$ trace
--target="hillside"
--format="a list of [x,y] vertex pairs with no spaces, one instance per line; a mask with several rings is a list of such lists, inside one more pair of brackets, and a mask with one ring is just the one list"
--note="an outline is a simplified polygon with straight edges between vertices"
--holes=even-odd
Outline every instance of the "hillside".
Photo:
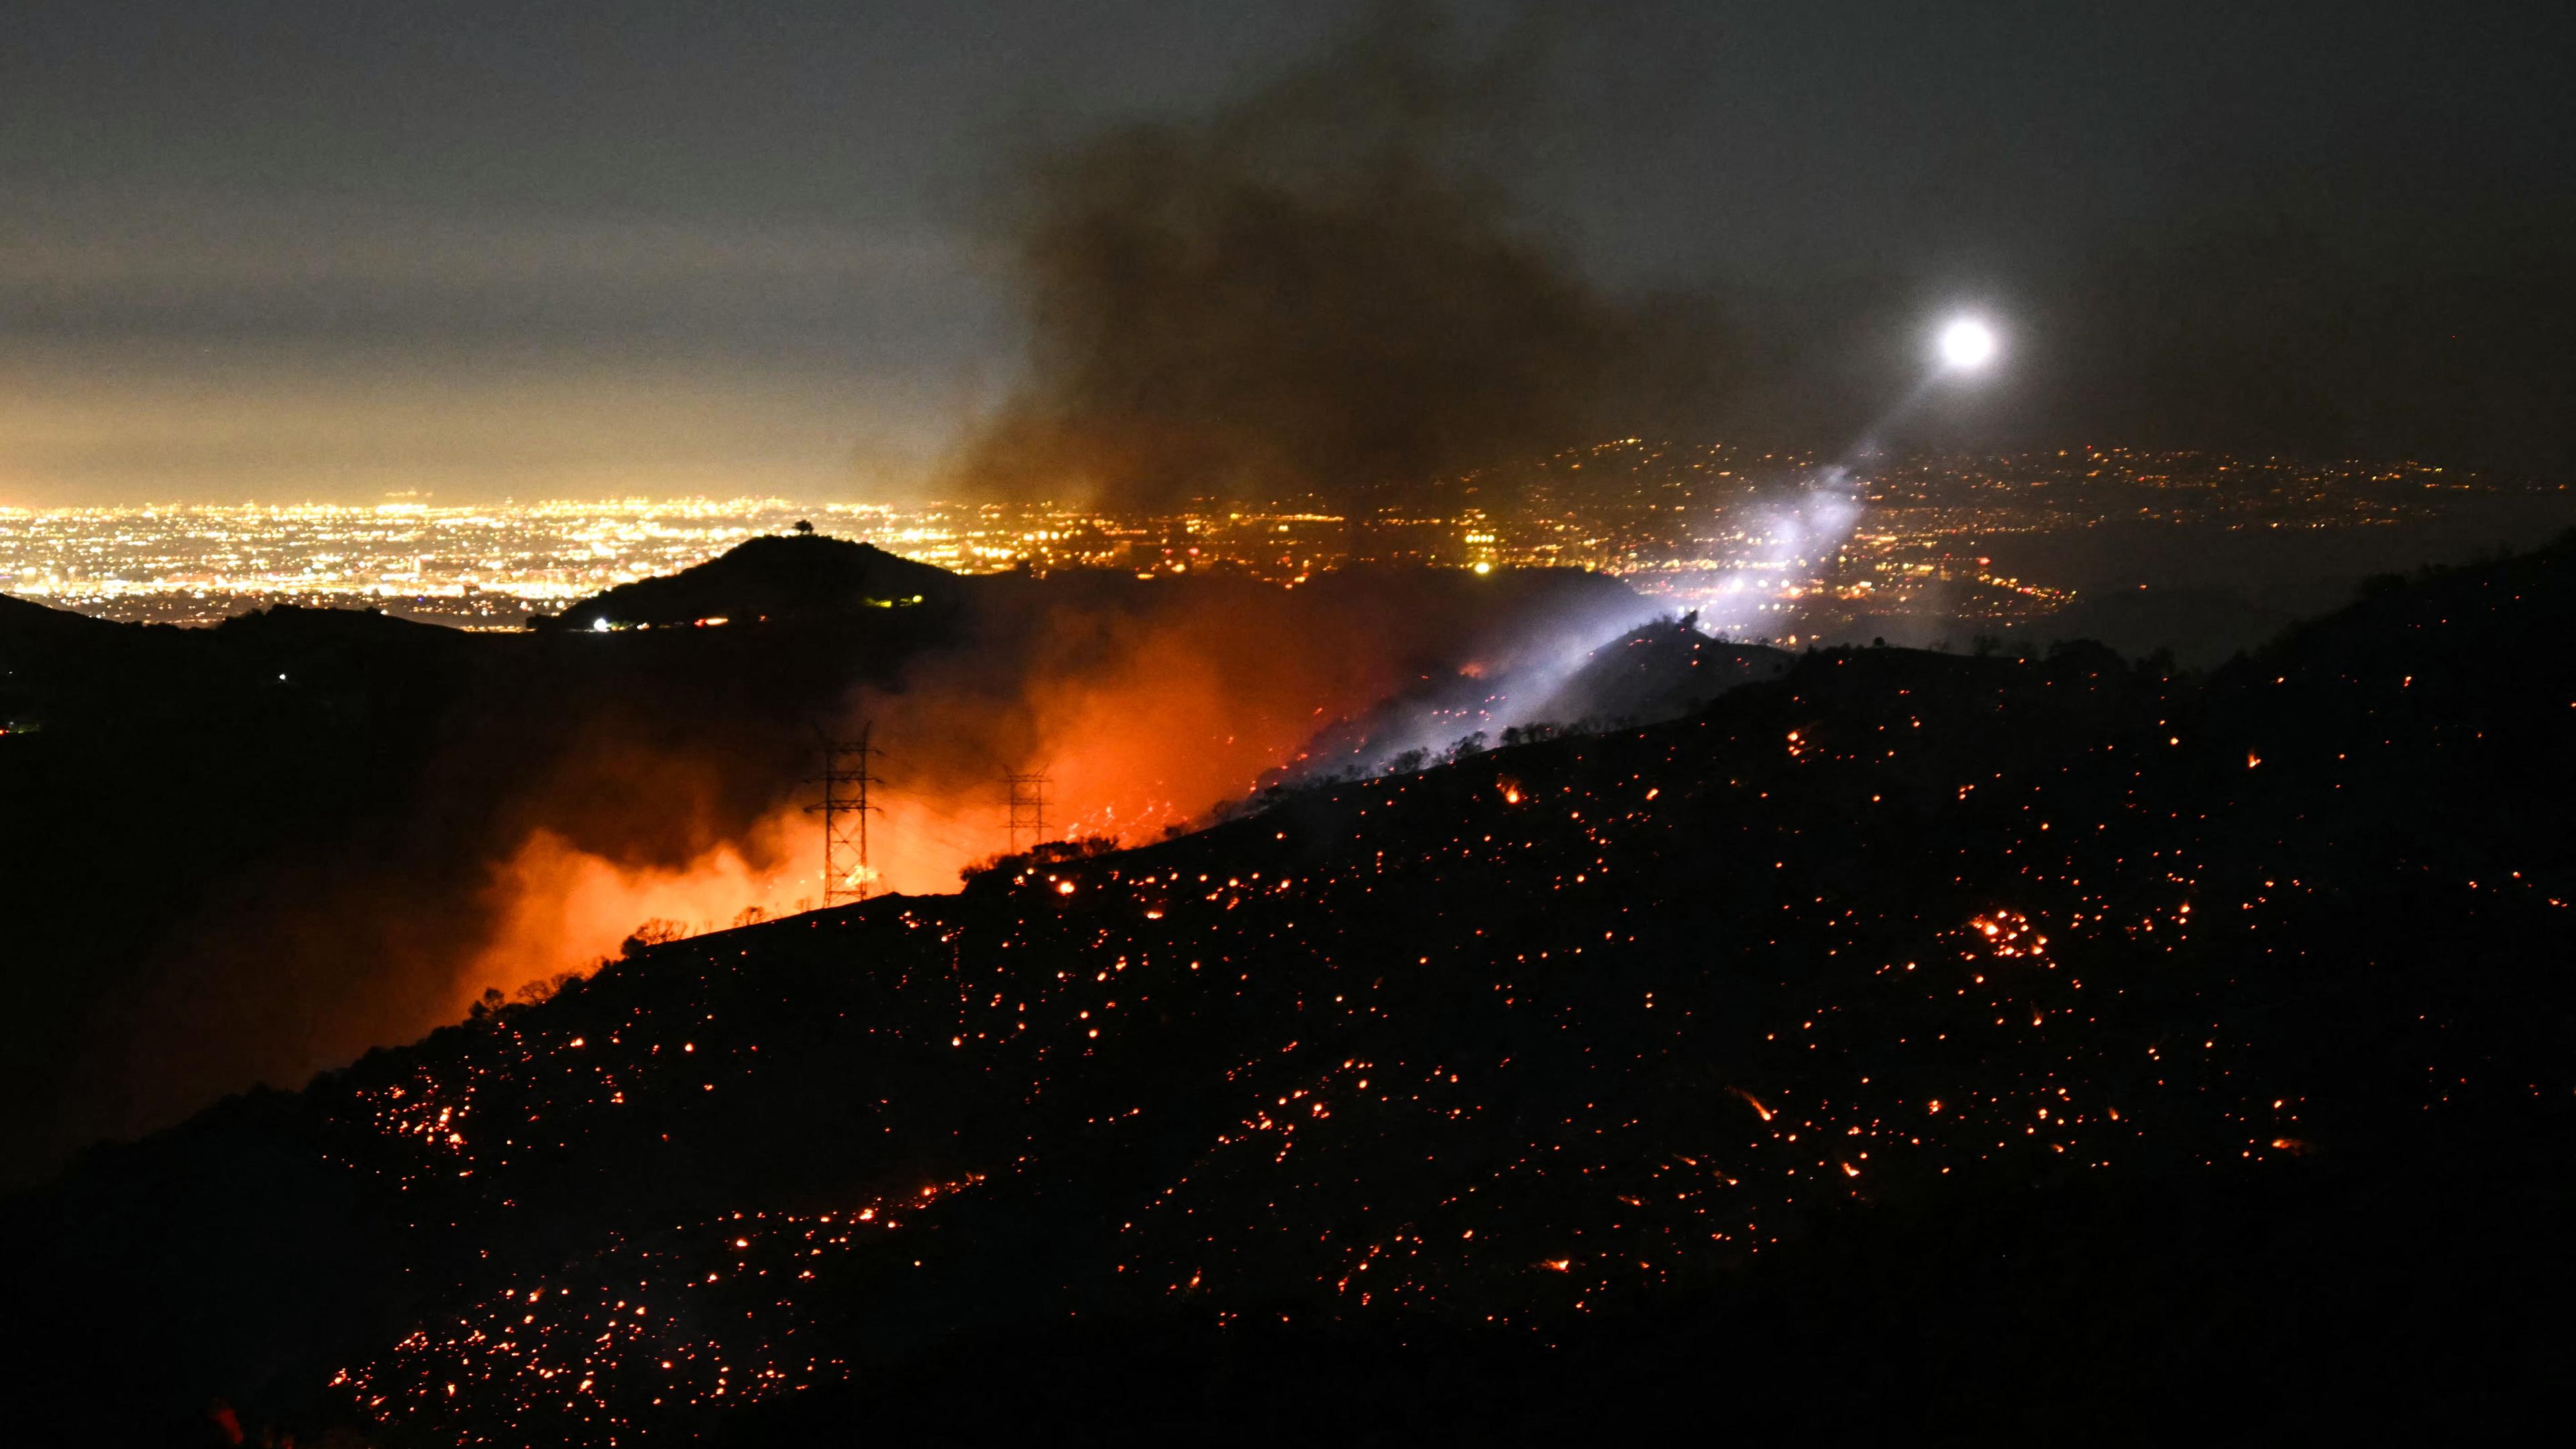
[[[1498,576],[1491,636],[1465,665],[1420,675],[1370,708],[1332,721],[1267,778],[1286,786],[1397,770],[1407,772],[1497,740],[1517,743],[1524,735],[1659,723],[1693,711],[1734,686],[1786,673],[1794,655],[1764,646],[1724,642],[1698,632],[1695,617],[1658,616],[1652,604],[1602,574],[1550,569],[1526,577]],[[1565,596],[1553,611],[1531,608],[1533,586]]]
[[2576,626],[2576,555],[2564,544],[2527,558],[2393,584],[2211,677],[2173,681],[2084,647],[2025,662],[1876,649],[1811,655],[1674,723],[1492,752],[1424,773],[1293,791],[1264,813],[1142,851],[1020,860],[952,897],[894,898],[652,949],[534,1006],[504,1008],[285,1094],[245,1097],[11,1205],[8,1228],[50,1251],[9,1296],[56,1327],[40,1369],[84,1424],[178,1431],[218,1393],[260,1420],[386,1443],[816,1442],[856,1423],[939,1436],[1043,1424],[1058,1438],[1202,1435],[1249,1420],[1280,1438],[1596,1432],[1627,1420],[1992,1437],[2173,1437],[2225,1413],[2233,1434],[2503,1431],[2539,1412],[2571,1335],[2549,1303],[2576,1283],[2564,1245],[2576,986],[2566,978],[2576,666],[2558,641]]
[[[1416,678],[1453,678],[1470,659],[1510,660],[1526,639],[1608,638],[1650,610],[1614,578],[1575,571],[1412,570],[1336,572],[1291,591],[1224,574],[1144,581],[1127,572],[959,580],[954,604],[787,613],[754,627],[470,634],[355,611],[276,608],[199,630],[112,623],[9,599],[0,619],[0,914],[15,924],[0,974],[15,1006],[0,1044],[0,1189],[44,1180],[81,1144],[158,1129],[256,1081],[288,1086],[455,1017],[485,984],[505,990],[591,964],[648,915],[727,920],[748,905],[791,906],[809,881],[801,804],[819,725],[871,714],[900,751],[885,762],[891,790],[959,816],[906,879],[948,886],[958,866],[1003,847],[997,775],[1034,758],[1095,766],[1056,795],[1065,819],[1191,815],[1238,796],[1252,777],[1318,728]],[[568,862],[604,887],[551,938],[543,906],[569,898],[562,869],[522,871],[521,860]],[[717,579],[761,576],[758,541],[706,566]],[[708,859],[729,851],[767,881],[709,880]],[[813,557],[866,556],[858,544],[771,539]],[[1128,737],[1098,726],[1116,717],[1155,719],[1158,733]],[[784,814],[793,839],[763,829]]]
[[[505,858],[535,823],[639,861],[683,861],[754,818],[808,770],[809,717],[944,639],[926,620],[816,621],[760,631],[676,631],[609,638],[474,634],[357,611],[279,607],[198,630],[116,623],[0,598],[0,718],[41,727],[0,739],[0,910],[14,932],[0,971],[15,1008],[0,1039],[0,1087],[20,1109],[0,1124],[0,1186],[42,1178],[81,1142],[163,1125],[257,1079],[300,1084],[313,1070],[423,1029],[422,960],[471,956],[488,924],[478,912],[494,858]],[[687,813],[643,808],[681,787],[694,802]],[[705,756],[728,761],[726,772],[691,768]]]

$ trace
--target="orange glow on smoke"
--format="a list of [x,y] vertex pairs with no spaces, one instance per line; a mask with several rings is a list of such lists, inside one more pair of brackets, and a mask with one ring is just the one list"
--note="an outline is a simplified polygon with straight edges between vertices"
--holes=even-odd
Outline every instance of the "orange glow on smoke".
[[[1294,759],[1320,729],[1366,709],[1419,675],[1427,646],[1453,644],[1475,621],[1413,618],[1363,594],[1339,601],[1267,589],[1141,612],[1068,608],[1031,616],[997,613],[996,644],[926,658],[894,688],[852,694],[842,722],[872,721],[881,756],[870,831],[872,894],[954,892],[962,871],[1011,847],[1005,771],[1045,773],[1048,838],[1109,838],[1134,847],[1253,792],[1267,773]],[[488,986],[503,990],[597,964],[648,919],[676,923],[692,933],[732,925],[747,907],[775,917],[821,903],[821,822],[803,811],[814,792],[800,787],[777,798],[756,829],[681,863],[636,864],[581,850],[553,833],[537,831],[496,871],[490,899],[498,926],[456,984],[459,1011]],[[1017,646],[1028,662],[1004,668],[987,656]],[[730,761],[672,762],[722,772]]]
[[749,906],[775,912],[782,896],[815,895],[815,880],[785,874],[778,820],[773,819],[748,846],[720,845],[681,868],[627,867],[579,849],[551,832],[539,830],[494,874],[493,895],[500,904],[492,936],[457,979],[452,1015],[461,1015],[486,988],[508,991],[567,971],[585,971],[603,957],[615,956],[627,936],[648,921],[667,922],[690,935],[732,925]]

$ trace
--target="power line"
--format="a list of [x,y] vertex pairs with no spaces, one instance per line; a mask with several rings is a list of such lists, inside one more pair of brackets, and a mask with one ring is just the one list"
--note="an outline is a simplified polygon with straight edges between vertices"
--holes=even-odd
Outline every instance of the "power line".
[[869,814],[882,812],[869,801],[870,786],[883,783],[871,774],[871,759],[882,752],[873,749],[872,722],[864,723],[855,741],[823,740],[823,772],[812,781],[823,786],[823,799],[805,810],[823,816],[823,907],[866,900],[875,879],[869,860]]

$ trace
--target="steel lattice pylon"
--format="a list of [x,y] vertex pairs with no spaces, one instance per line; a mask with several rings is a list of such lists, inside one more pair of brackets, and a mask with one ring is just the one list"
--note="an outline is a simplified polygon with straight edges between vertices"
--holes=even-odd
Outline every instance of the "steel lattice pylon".
[[1008,824],[1011,854],[1022,851],[1024,838],[1028,847],[1048,839],[1045,815],[1045,791],[1050,779],[1042,773],[1012,773],[1005,776],[1009,792],[1009,819]]
[[824,740],[824,771],[814,780],[824,788],[821,802],[804,808],[824,817],[823,907],[867,899],[875,878],[869,862],[869,815],[879,811],[869,798],[870,787],[879,783],[870,768],[875,754],[871,722],[863,725],[854,741]]

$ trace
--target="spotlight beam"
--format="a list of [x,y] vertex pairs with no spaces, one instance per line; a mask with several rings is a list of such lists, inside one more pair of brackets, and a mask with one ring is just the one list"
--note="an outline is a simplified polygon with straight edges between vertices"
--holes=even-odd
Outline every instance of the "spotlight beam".
[[1838,535],[1846,533],[1860,513],[1861,501],[1853,479],[1863,460],[1884,446],[1883,442],[1900,424],[1926,404],[1945,382],[1985,371],[2001,351],[2001,341],[1993,327],[1974,315],[1961,315],[1944,324],[1935,337],[1936,366],[1916,380],[1908,392],[1863,431],[1835,462],[1825,467],[1807,490],[1811,504],[1827,521],[1827,532]]

